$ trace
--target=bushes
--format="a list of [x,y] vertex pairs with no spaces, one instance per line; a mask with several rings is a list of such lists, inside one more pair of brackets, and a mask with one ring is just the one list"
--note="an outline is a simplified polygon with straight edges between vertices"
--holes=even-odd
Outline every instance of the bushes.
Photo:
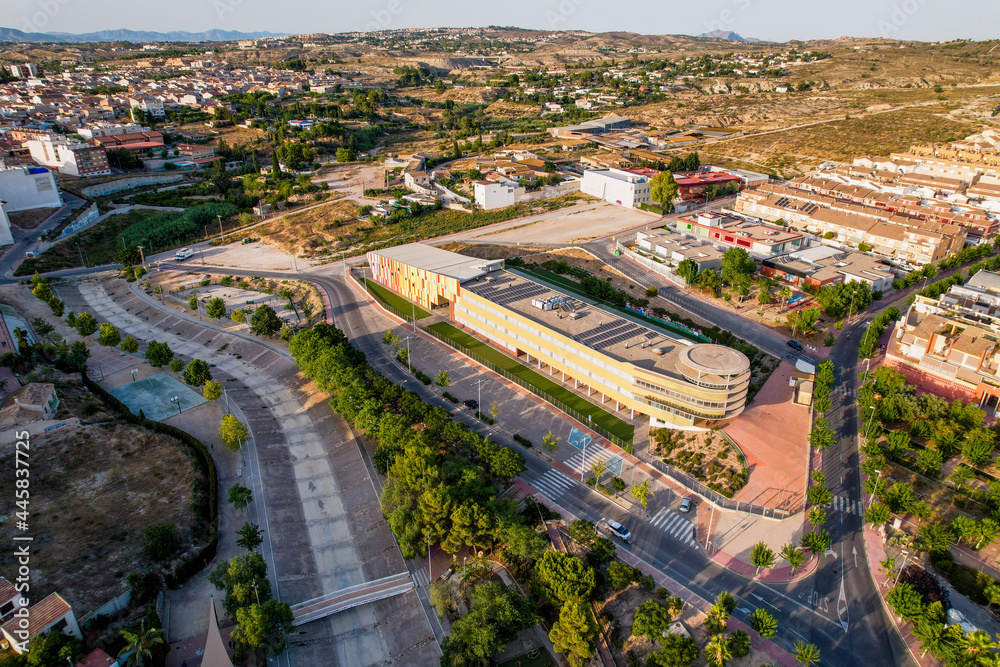
[[530,440],[522,436],[518,433],[513,435],[513,440],[517,442],[523,446],[527,448],[532,448],[533,444]]
[[227,203],[212,203],[193,207],[181,212],[165,212],[131,225],[120,234],[119,243],[126,247],[134,247],[140,245],[148,247],[167,248],[185,243],[200,236],[205,226],[216,221],[216,215],[227,218],[238,212],[236,207]]

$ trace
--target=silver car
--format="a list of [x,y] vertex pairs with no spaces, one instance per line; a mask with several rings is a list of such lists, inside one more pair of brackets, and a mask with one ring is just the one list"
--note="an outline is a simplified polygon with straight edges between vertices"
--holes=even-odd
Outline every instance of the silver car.
[[630,544],[634,541],[634,537],[628,529],[621,524],[613,520],[607,520],[608,531],[613,535],[624,541],[625,543]]

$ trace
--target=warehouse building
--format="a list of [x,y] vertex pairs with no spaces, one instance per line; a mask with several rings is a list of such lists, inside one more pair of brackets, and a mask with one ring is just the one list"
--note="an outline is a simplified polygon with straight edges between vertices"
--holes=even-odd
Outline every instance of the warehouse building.
[[515,273],[502,270],[502,263],[476,259],[417,244],[367,254],[376,280],[388,288],[427,307],[448,307],[449,319],[515,357],[594,398],[630,412],[631,416],[647,415],[652,426],[686,429],[704,429],[740,415],[745,406],[751,373],[748,357],[735,350],[715,344],[695,344],[632,316],[586,302]]
[[581,192],[603,199],[608,202],[629,208],[635,208],[641,204],[648,204],[652,202],[650,180],[647,176],[617,169],[585,170],[581,185]]

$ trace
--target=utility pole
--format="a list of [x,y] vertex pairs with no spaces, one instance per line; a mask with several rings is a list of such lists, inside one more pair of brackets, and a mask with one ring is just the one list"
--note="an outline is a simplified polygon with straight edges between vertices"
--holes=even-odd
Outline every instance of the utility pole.
[[221,219],[221,215],[217,213],[217,218],[219,223],[220,229],[220,233],[222,242],[224,242],[224,233],[222,224]]
[[145,263],[145,261],[143,251],[143,246],[139,245],[137,247],[140,253],[141,261],[141,265],[144,269]]
[[76,243],[78,250],[78,251],[80,258],[81,264],[82,264],[84,268],[88,268],[84,260],[82,250],[80,245],[78,242]]

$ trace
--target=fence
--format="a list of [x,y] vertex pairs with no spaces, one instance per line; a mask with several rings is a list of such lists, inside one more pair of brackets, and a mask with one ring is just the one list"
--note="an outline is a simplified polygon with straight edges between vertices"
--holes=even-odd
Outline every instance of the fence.
[[79,619],[81,626],[97,616],[104,615],[110,616],[121,610],[126,608],[130,603],[132,594],[131,590],[127,590],[122,594],[106,602],[103,606],[89,613],[85,616]]
[[504,369],[481,357],[464,346],[449,338],[429,329],[422,329],[427,333],[446,343],[474,361],[509,380],[516,383],[546,401],[595,432],[602,437],[621,448],[629,454],[633,453],[632,441],[627,442],[611,433],[591,420],[590,415],[585,415],[567,405],[543,390]]
[[71,236],[96,223],[99,219],[99,213],[97,205],[95,203],[82,213],[69,225],[62,231],[57,240],[62,240]]

